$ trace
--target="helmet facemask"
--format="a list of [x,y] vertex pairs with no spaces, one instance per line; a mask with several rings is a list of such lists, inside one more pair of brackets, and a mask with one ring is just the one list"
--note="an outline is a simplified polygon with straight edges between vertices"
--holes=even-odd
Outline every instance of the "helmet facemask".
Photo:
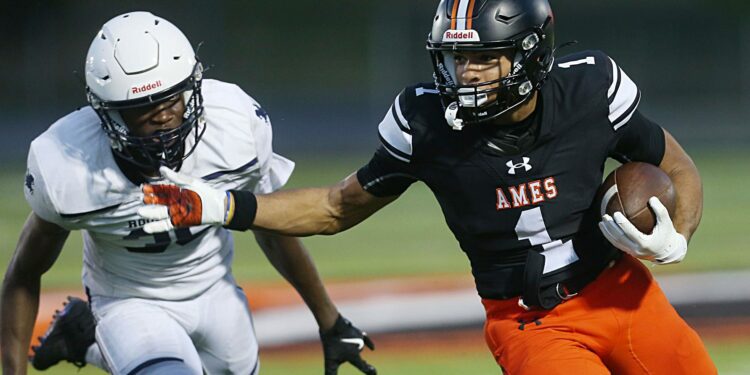
[[[181,82],[167,90],[147,96],[135,99],[122,101],[102,101],[89,89],[87,93],[91,105],[100,118],[102,127],[109,138],[114,153],[123,159],[143,169],[156,170],[162,165],[175,169],[194,151],[205,130],[205,122],[203,118],[203,99],[201,90],[202,76],[202,67],[199,61],[195,66],[192,74]],[[176,128],[146,136],[133,136],[120,114],[120,110],[157,105],[172,98],[176,95],[182,95],[185,106],[182,123]]]

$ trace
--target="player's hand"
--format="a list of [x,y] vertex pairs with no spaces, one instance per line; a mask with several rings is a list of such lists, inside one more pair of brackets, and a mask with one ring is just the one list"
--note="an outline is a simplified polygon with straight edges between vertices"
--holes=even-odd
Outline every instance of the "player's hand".
[[148,205],[138,209],[138,214],[147,219],[157,220],[146,224],[142,227],[146,233],[166,232],[175,228],[202,225],[223,225],[226,221],[228,193],[213,188],[200,179],[177,173],[162,165],[159,172],[168,184],[142,184],[143,202]]
[[652,261],[661,264],[676,263],[684,259],[687,249],[687,242],[684,236],[676,231],[666,208],[656,197],[651,197],[648,202],[651,208],[656,213],[656,223],[651,234],[645,234],[641,232],[620,212],[615,212],[613,216],[606,214],[602,217],[599,227],[604,236],[617,248],[635,257]]
[[342,363],[349,362],[365,374],[370,375],[377,375],[375,367],[369,364],[361,358],[360,353],[366,345],[370,350],[374,350],[374,344],[365,332],[356,327],[347,319],[339,315],[333,327],[326,331],[320,333],[324,353],[325,365],[325,375],[336,375],[339,367]]

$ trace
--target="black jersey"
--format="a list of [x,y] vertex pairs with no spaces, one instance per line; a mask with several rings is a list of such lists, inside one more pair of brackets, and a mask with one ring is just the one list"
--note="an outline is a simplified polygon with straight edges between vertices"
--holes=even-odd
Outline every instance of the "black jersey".
[[605,161],[609,157],[660,164],[664,150],[663,130],[638,112],[640,93],[634,82],[603,52],[586,51],[559,59],[541,89],[533,126],[538,126],[536,140],[531,147],[519,154],[511,155],[496,150],[482,125],[471,126],[457,132],[447,125],[438,92],[431,83],[408,87],[400,93],[379,126],[381,145],[370,162],[358,171],[359,180],[365,190],[377,196],[399,195],[414,181],[423,181],[436,196],[449,227],[470,260],[478,292],[484,298],[506,298],[521,295],[527,254],[534,251],[544,256],[543,275],[549,279],[563,280],[582,272],[599,272],[614,253],[613,247],[599,233],[597,226],[600,217],[591,208],[596,191],[601,184]]

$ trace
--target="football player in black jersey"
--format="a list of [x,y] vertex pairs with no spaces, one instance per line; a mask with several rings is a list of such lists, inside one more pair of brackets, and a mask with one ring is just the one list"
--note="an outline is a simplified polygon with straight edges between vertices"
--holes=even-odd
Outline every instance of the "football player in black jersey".
[[[476,285],[487,313],[485,338],[496,360],[508,374],[617,374],[654,373],[707,374],[717,372],[697,334],[677,315],[647,269],[635,257],[663,265],[683,260],[689,239],[699,223],[702,210],[702,183],[693,162],[670,134],[639,112],[640,90],[612,59],[600,51],[587,51],[555,59],[554,18],[547,0],[444,0],[439,4],[427,45],[433,61],[435,82],[406,87],[398,96],[377,128],[382,144],[368,164],[333,187],[296,190],[256,196],[244,191],[217,192],[198,180],[162,169],[175,186],[144,186],[146,204],[141,214],[157,221],[148,225],[147,232],[208,223],[240,230],[255,228],[291,235],[331,234],[347,230],[397,198],[414,182],[423,181],[437,197],[447,223],[470,260]],[[659,220],[652,234],[639,233],[622,214],[602,215],[592,207],[607,158],[651,163],[663,169],[673,180],[677,193],[677,208],[672,218],[656,197],[648,201]],[[199,209],[206,200],[224,202],[225,210],[212,214]]]

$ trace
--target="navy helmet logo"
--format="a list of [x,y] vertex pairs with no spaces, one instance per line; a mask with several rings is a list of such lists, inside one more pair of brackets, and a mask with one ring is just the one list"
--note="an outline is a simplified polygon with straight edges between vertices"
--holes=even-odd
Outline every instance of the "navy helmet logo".
[[32,194],[34,193],[34,178],[32,174],[27,170],[27,172],[25,176],[25,184],[26,188],[30,191],[28,192]]

